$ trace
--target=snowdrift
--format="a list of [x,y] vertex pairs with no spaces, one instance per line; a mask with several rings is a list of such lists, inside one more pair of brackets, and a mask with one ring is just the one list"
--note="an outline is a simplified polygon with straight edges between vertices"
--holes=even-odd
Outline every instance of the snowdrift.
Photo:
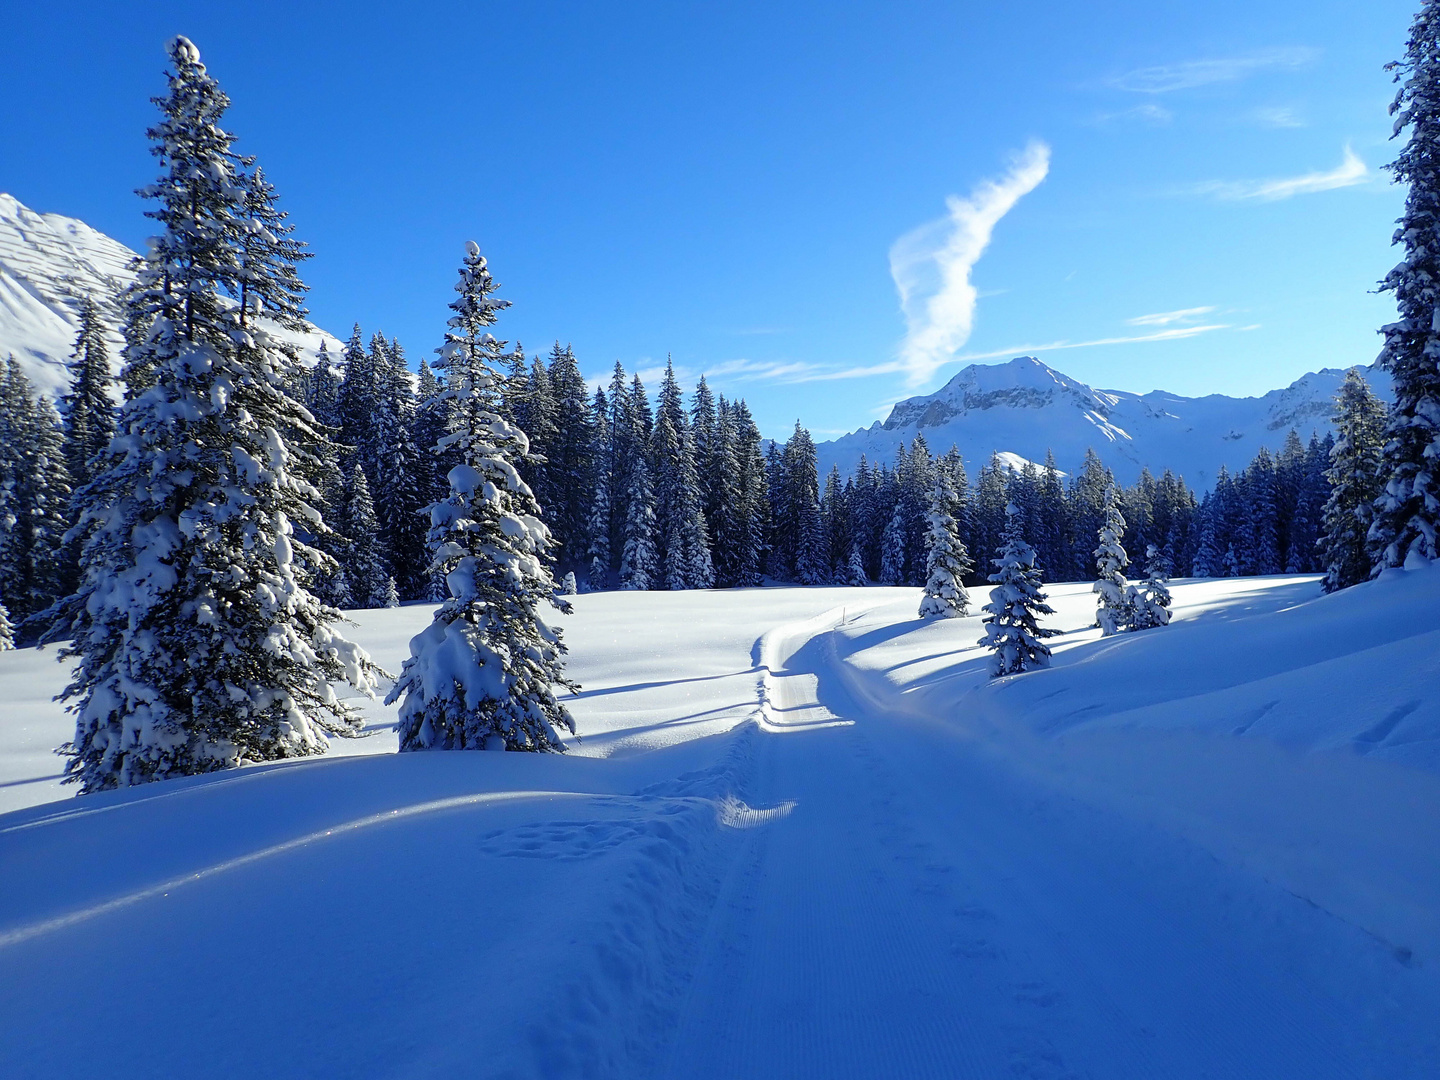
[[1315,577],[1175,582],[1175,621],[1165,628],[1103,639],[1087,625],[1095,610],[1089,584],[1052,586],[1053,624],[1070,630],[1051,642],[1055,654],[1052,668],[993,681],[987,678],[978,617],[923,624],[898,603],[854,621],[836,634],[837,674],[874,708],[944,728],[1086,797],[1156,821],[1376,934],[1405,959],[1419,952],[1440,960],[1440,653],[1440,571],[1440,566],[1391,571],[1370,583],[1322,597]]

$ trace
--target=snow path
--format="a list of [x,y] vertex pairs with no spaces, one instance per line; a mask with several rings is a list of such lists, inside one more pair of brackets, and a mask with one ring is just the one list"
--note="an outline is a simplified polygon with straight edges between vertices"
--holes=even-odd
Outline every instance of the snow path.
[[841,685],[829,635],[814,632],[832,616],[770,635],[772,738],[762,743],[754,789],[758,801],[794,800],[794,813],[750,837],[722,894],[666,1076],[678,1077],[997,1076],[1044,1077],[1325,1077],[1426,1075],[1435,1036],[1416,1031],[1417,1012],[1395,1001],[1404,972],[1381,942],[1155,828],[1115,817],[1028,781],[968,740],[887,719],[860,706]]
[[[1230,665],[1223,692],[1183,700],[1236,718],[1219,735],[1159,743],[1151,730],[1069,728],[1038,740],[995,734],[996,718],[955,714],[1020,701],[1040,725],[1105,695],[1103,674],[1165,644],[1180,653],[1216,619],[1281,639],[1287,610],[1312,630],[1320,616],[1294,607],[1304,582],[1181,585],[1182,622],[1162,637],[1090,644],[1080,631],[1050,673],[994,688],[970,679],[969,620],[916,625],[917,589],[797,589],[708,594],[582,595],[565,631],[583,693],[573,702],[583,739],[571,756],[386,753],[386,737],[348,746],[363,755],[291,762],[0,813],[0,1076],[670,1077],[1315,1078],[1431,1078],[1440,1055],[1440,988],[1428,953],[1410,954],[1287,887],[1272,850],[1235,850],[1189,829],[1195,803],[1116,795],[1127,772],[1145,773],[1156,790],[1183,775],[1185,753],[1215,742],[1247,765],[1195,759],[1195,789],[1225,780],[1251,791],[1369,797],[1366,785],[1408,776],[1418,814],[1432,814],[1435,779],[1361,753],[1335,758],[1324,789],[1306,788],[1254,735],[1292,705],[1269,706],[1273,677],[1255,662],[1253,703]],[[1345,837],[1332,861],[1376,869],[1380,898],[1426,893],[1425,839]],[[35,709],[0,737],[0,754],[28,794],[51,790],[35,750],[64,738],[64,722]],[[359,634],[388,668],[428,611],[361,612]],[[1396,711],[1387,697],[1351,725],[1382,745],[1432,706]],[[50,657],[0,657],[0,694],[53,679]],[[1093,599],[1058,588],[1061,625],[1079,626]],[[1277,834],[1271,848],[1302,850],[1332,824]],[[1133,711],[1169,690],[1126,684],[1120,702]],[[1365,639],[1333,662],[1361,682]],[[1423,695],[1424,680],[1388,690],[1400,705]]]

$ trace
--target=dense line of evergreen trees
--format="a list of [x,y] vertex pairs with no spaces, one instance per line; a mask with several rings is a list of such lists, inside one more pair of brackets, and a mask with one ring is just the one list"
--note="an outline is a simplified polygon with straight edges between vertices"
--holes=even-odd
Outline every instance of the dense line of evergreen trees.
[[[1334,416],[1340,437],[1290,434],[1278,455],[1264,449],[1235,475],[1223,469],[1203,500],[1169,471],[1122,488],[1093,451],[1073,477],[1060,474],[1052,459],[1016,469],[997,455],[972,474],[954,447],[937,457],[920,435],[891,461],[818,476],[815,443],[800,424],[783,445],[763,440],[745,402],[713,394],[703,376],[687,402],[669,365],[655,397],[617,362],[610,381],[590,394],[572,348],[556,344],[545,359],[527,357],[518,343],[502,360],[504,417],[530,436],[530,454],[518,465],[550,530],[556,577],[572,571],[587,589],[675,589],[752,586],[767,578],[797,583],[925,585],[933,573],[937,489],[946,492],[948,527],[967,556],[958,580],[970,587],[987,581],[989,556],[1002,546],[1011,504],[1045,581],[1094,579],[1094,540],[1105,521],[1107,491],[1125,525],[1117,539],[1129,552],[1155,548],[1169,574],[1203,576],[1325,572],[1330,589],[1368,578],[1378,554],[1369,533],[1378,495],[1386,409],[1357,372],[1346,378]],[[400,343],[377,332],[366,341],[358,324],[340,356],[323,351],[314,367],[291,377],[289,386],[327,436],[318,446],[317,505],[330,530],[303,533],[335,562],[313,582],[318,596],[337,607],[376,607],[443,596],[425,548],[425,509],[449,494],[445,477],[457,458],[432,452],[450,420],[444,379],[422,360],[412,372]],[[6,456],[0,465],[0,596],[17,626],[53,605],[74,579],[76,549],[63,543],[71,488],[90,479],[91,461],[114,432],[115,414],[103,336],[85,322],[72,360],[73,390],[62,399],[63,420],[12,362],[0,380],[0,419]]]

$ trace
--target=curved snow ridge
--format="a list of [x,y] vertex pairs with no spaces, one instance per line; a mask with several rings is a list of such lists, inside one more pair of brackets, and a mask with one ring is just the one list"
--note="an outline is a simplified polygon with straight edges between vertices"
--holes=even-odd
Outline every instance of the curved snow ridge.
[[782,732],[854,725],[854,719],[838,717],[817,700],[818,679],[814,672],[806,670],[791,670],[790,665],[797,653],[813,640],[828,633],[849,618],[850,607],[838,605],[811,618],[781,625],[768,631],[757,640],[755,651],[760,675],[757,684],[760,702],[757,721],[768,732]]
[[[539,799],[549,800],[564,799],[589,801],[598,805],[630,805],[662,816],[686,807],[710,810],[714,823],[723,828],[744,830],[755,828],[788,815],[796,804],[792,801],[768,808],[753,808],[731,793],[717,798],[693,796],[620,795],[549,790],[496,792],[449,797],[383,811],[321,829],[195,870],[59,916],[0,931],[0,950],[178,890],[186,886],[336,838],[404,820],[452,810]],[[510,850],[492,845],[489,854],[565,858],[556,845],[577,839],[586,822],[547,822],[546,838],[555,842]],[[673,836],[673,829],[647,830],[665,836]],[[578,839],[582,845],[590,838],[580,835]]]
[[381,812],[319,830],[187,873],[113,899],[46,920],[0,932],[0,948],[9,947],[42,935],[55,932],[155,897],[165,895],[184,886],[301,849],[322,841],[397,821],[453,809],[538,798],[594,798],[590,793],[547,791],[518,791],[489,793],[450,797]]

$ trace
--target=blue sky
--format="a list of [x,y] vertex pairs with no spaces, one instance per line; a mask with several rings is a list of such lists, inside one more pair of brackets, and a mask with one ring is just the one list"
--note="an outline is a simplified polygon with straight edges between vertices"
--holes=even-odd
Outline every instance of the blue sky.
[[1379,168],[1391,159],[1388,61],[1400,55],[1415,0],[1075,4],[769,3],[713,5],[649,3],[398,4],[24,4],[6,14],[6,62],[0,66],[0,186],[34,209],[72,214],[138,248],[149,231],[133,189],[154,174],[144,138],[170,34],[187,33],[234,100],[228,125],[263,164],[316,257],[306,266],[314,320],[343,337],[353,321],[398,337],[414,357],[438,343],[465,239],[478,240],[513,306],[498,329],[533,351],[572,341],[586,374],[605,374],[617,359],[649,376],[670,352],[680,370],[750,402],[766,434],[782,436],[798,417],[822,439],[881,418],[892,401],[937,387],[970,358],[997,361],[1025,351],[1090,384],[1145,392],[1260,394],[1318,367],[1371,362],[1394,304],[1372,290],[1397,257],[1389,242],[1403,194]]

